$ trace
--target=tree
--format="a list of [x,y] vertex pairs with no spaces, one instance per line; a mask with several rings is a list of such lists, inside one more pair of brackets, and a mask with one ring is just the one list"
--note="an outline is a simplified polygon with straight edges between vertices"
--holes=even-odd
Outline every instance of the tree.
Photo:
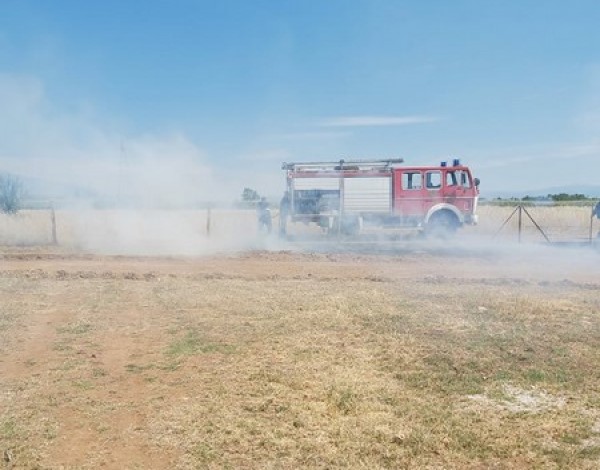
[[0,174],[0,212],[12,214],[16,213],[20,209],[22,198],[24,193],[23,188],[23,184],[19,178],[10,174]]
[[242,193],[242,200],[245,202],[254,202],[259,200],[260,199],[260,195],[257,191],[247,187],[244,189]]
[[589,199],[583,194],[574,194],[560,193],[558,194],[550,194],[549,193],[548,198],[555,202],[574,201],[578,201],[585,200]]

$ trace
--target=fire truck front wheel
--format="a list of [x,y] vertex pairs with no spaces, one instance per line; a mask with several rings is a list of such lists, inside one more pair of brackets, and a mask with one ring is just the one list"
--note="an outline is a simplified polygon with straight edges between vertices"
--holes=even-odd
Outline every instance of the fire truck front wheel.
[[457,216],[453,213],[447,210],[440,210],[432,215],[429,220],[426,227],[426,235],[430,237],[439,238],[448,238],[454,235],[460,224]]
[[355,236],[359,235],[362,227],[362,222],[360,217],[347,217],[342,220],[341,232],[345,235],[351,236]]

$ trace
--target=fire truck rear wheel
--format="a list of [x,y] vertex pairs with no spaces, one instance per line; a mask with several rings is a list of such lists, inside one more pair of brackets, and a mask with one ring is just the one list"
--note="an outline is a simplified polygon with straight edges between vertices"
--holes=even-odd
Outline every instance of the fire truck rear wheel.
[[428,237],[441,238],[448,238],[454,235],[460,224],[456,215],[447,210],[441,210],[433,214],[430,218],[426,228],[426,234]]
[[342,222],[342,233],[349,236],[356,236],[360,233],[361,229],[361,221],[359,217],[347,217]]

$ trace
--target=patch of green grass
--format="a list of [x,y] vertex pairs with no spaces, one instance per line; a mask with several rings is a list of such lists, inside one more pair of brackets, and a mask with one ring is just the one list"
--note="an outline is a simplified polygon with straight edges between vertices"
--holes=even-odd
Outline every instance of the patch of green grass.
[[179,356],[192,355],[204,353],[217,353],[230,354],[234,352],[235,348],[231,345],[220,343],[213,343],[205,341],[195,330],[190,330],[184,337],[171,343],[167,351],[168,356]]
[[94,388],[94,384],[92,382],[85,380],[79,380],[73,382],[74,387],[75,387],[81,390],[89,390],[93,388]]
[[142,365],[131,364],[127,364],[125,367],[126,370],[131,373],[140,373],[144,371],[152,369],[154,366],[153,364],[149,364],[141,366]]
[[69,351],[73,350],[73,346],[64,341],[59,341],[61,342],[55,342],[52,347],[53,350],[58,351]]
[[61,399],[57,396],[53,394],[47,396],[47,405],[53,407],[60,406],[61,402]]
[[514,401],[514,397],[507,393],[506,388],[502,386],[503,382],[499,381],[494,383],[494,385],[489,387],[485,392],[485,395],[490,399],[497,403],[510,402]]
[[345,415],[352,414],[356,412],[359,401],[359,398],[356,392],[349,387],[331,387],[328,392],[327,396],[329,400],[333,405],[335,409]]
[[526,380],[527,381],[534,384],[536,383],[543,382],[545,381],[547,376],[545,372],[541,370],[535,369],[531,369],[526,371],[525,371],[524,375]]
[[0,435],[5,438],[8,439],[14,437],[16,434],[16,424],[13,420],[9,419],[10,420],[3,421],[0,425]]
[[0,331],[8,330],[8,328],[12,326],[16,321],[19,316],[18,314],[12,313],[0,312]]
[[191,449],[191,453],[194,458],[201,463],[211,462],[216,456],[214,449],[206,443],[202,442],[197,444]]
[[82,361],[77,359],[67,359],[59,365],[58,365],[50,370],[61,371],[67,371],[74,370],[80,366],[82,365]]
[[92,377],[97,378],[103,377],[107,375],[107,371],[101,368],[93,368],[92,371]]
[[598,445],[595,445],[591,446],[585,446],[580,449],[578,453],[582,458],[591,459],[596,459],[600,458],[600,446]]
[[87,333],[93,329],[93,325],[89,323],[83,322],[78,322],[76,323],[72,323],[65,326],[59,327],[57,328],[57,332],[62,334],[66,333],[67,334],[79,335]]
[[569,427],[563,431],[559,438],[560,442],[570,445],[580,445],[585,440],[591,437],[593,434],[591,430],[594,422],[588,417],[582,417],[572,418],[569,423]]
[[459,422],[455,421],[450,423],[448,434],[445,438],[447,446],[451,449],[465,455],[471,459],[476,459],[487,458],[494,454],[502,453],[500,444],[496,449],[490,448],[489,443],[485,436],[481,436],[477,431],[468,426],[465,426],[463,421]]
[[553,448],[544,450],[544,454],[551,458],[552,461],[560,468],[574,468],[577,461],[578,460],[577,451],[567,447],[560,446]]
[[110,431],[111,428],[105,424],[101,424],[96,427],[97,432],[102,433],[106,433],[104,432]]
[[506,370],[499,370],[494,373],[492,378],[495,382],[502,383],[509,382],[513,380],[513,374]]
[[180,361],[174,360],[173,360],[166,363],[163,363],[157,366],[157,370],[158,369],[162,371],[173,372],[179,369],[181,365]]
[[409,387],[420,390],[437,393],[444,395],[453,394],[467,395],[468,394],[478,394],[483,392],[485,380],[482,373],[467,364],[455,364],[450,357],[431,357],[426,361],[427,367],[420,370],[401,372],[394,374],[396,378]]
[[57,425],[47,424],[44,429],[43,431],[43,435],[47,440],[51,440],[55,439],[58,435]]
[[578,371],[568,371],[561,365],[555,365],[549,364],[549,370],[531,369],[526,370],[523,374],[525,382],[532,384],[542,383],[562,384],[567,383],[571,384],[575,383],[579,383],[581,379],[578,375]]
[[560,437],[560,441],[563,443],[571,445],[575,445],[580,444],[581,440],[580,437],[575,434],[567,433],[566,433],[561,436]]

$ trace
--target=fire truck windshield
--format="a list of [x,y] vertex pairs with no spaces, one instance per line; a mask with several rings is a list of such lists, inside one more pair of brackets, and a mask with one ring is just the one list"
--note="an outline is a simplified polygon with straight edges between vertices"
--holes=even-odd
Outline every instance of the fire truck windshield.
[[446,186],[460,186],[466,189],[471,188],[471,180],[468,173],[462,170],[457,170],[453,171],[448,171],[446,174]]

